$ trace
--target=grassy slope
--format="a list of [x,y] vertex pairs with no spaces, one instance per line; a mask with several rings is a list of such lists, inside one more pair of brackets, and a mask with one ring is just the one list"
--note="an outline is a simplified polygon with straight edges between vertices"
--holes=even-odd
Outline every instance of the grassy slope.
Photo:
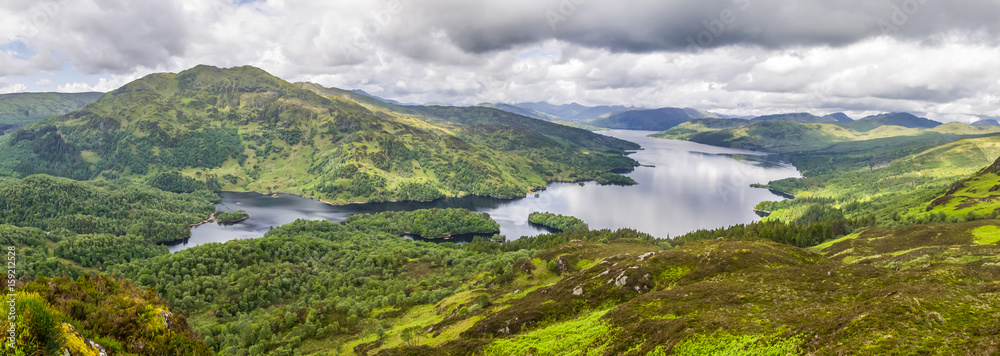
[[[507,355],[612,354],[631,355],[654,354],[870,354],[900,353],[963,354],[996,352],[1000,328],[989,305],[999,302],[995,293],[1000,283],[1000,247],[973,235],[997,221],[982,222],[923,226],[894,230],[876,229],[831,244],[817,253],[760,240],[701,241],[664,251],[652,244],[627,238],[611,239],[607,244],[596,242],[585,233],[574,234],[573,241],[538,253],[530,264],[520,267],[519,277],[509,285],[494,285],[471,292],[475,294],[489,293],[497,303],[465,314],[447,312],[475,303],[467,298],[452,297],[433,306],[443,316],[420,318],[416,309],[393,320],[418,329],[417,338],[400,339],[403,328],[392,328],[382,343],[371,337],[358,348],[341,348],[341,353],[411,354],[415,355],[466,354]],[[557,261],[557,270],[545,269],[546,261]]]
[[[52,136],[19,141],[0,161],[0,168],[31,173],[65,174],[79,179],[125,176],[151,177],[172,169],[199,180],[218,180],[222,189],[298,193],[338,203],[397,200],[424,200],[469,194],[515,198],[552,182],[596,179],[610,170],[629,170],[635,162],[619,154],[634,144],[580,130],[512,114],[496,115],[473,108],[432,108],[430,112],[446,111],[479,123],[458,123],[351,93],[304,83],[293,85],[251,66],[226,69],[201,66],[176,74],[153,74],[113,91],[82,110],[28,128],[40,130],[46,125],[56,125],[67,144],[54,142],[66,152],[63,156],[46,158],[37,144]],[[35,168],[16,163],[40,161],[52,160]],[[477,116],[482,114],[504,118],[501,124]],[[539,131],[550,139],[536,139]],[[472,126],[483,122],[494,127]]]
[[26,93],[0,94],[0,124],[25,124],[43,119],[50,115],[61,115],[78,109],[98,99],[104,93],[90,92],[88,93]]
[[702,117],[703,114],[690,112],[687,110],[679,108],[659,108],[661,109],[643,110],[631,110],[603,115],[594,119],[582,122],[589,125],[613,129],[620,129],[643,130],[658,131],[667,130],[690,120]]
[[1000,173],[1000,159],[988,167],[981,170],[970,177],[956,183],[946,192],[929,203],[925,210],[931,214],[944,214],[950,217],[965,219],[973,219],[977,216],[986,216],[997,213],[1000,208]]
[[585,124],[576,122],[558,120],[560,121],[552,121],[554,122],[563,125],[576,128],[584,129],[590,131],[604,131],[610,129],[589,125]]
[[638,149],[638,145],[630,142],[550,122],[533,119],[496,109],[480,107],[461,108],[457,107],[427,106],[415,109],[427,115],[427,121],[438,122],[444,121],[468,126],[483,125],[501,125],[515,127],[534,131],[560,141],[568,143],[572,142],[585,148],[593,150],[601,150],[611,152]]
[[[773,212],[770,218],[788,221],[799,221],[812,210],[839,210],[846,218],[859,218],[874,214],[882,225],[893,225],[925,218],[928,214],[922,210],[924,204],[940,194],[956,181],[967,177],[1000,156],[1000,132],[994,128],[982,128],[956,123],[927,128],[923,127],[881,126],[862,131],[846,128],[842,125],[780,122],[727,122],[719,120],[697,120],[655,136],[667,138],[683,139],[724,146],[770,151],[785,154],[807,178],[782,180],[769,184],[773,188],[791,193],[800,198],[822,198],[827,200],[800,199],[761,204],[758,208]],[[912,126],[932,126],[918,119]],[[876,117],[860,120],[862,123],[883,120]]]

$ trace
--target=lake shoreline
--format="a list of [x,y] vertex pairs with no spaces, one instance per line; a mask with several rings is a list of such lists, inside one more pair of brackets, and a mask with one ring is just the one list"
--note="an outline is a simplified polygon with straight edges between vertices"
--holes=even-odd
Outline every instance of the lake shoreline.
[[[506,197],[488,196],[469,194],[458,196],[445,196],[431,200],[395,200],[373,201],[362,201],[343,203],[340,204],[327,201],[321,198],[290,192],[263,192],[252,190],[219,190],[213,192],[250,193],[256,193],[265,196],[271,196],[279,194],[289,195],[318,201],[331,206],[340,207],[345,207],[355,205],[371,204],[390,203],[430,203],[451,198],[458,199],[469,197],[487,198],[510,201],[515,200],[522,199],[533,194],[547,190],[553,184],[571,184],[588,183],[593,182],[602,185],[632,186],[637,184],[620,183],[616,181],[603,183],[595,178],[590,180],[558,180],[548,181],[544,187],[534,188],[528,192],[525,196],[517,197]],[[647,166],[639,165],[638,167],[656,167],[651,165]],[[634,168],[633,170],[627,173],[634,172]]]
[[214,213],[210,214],[209,218],[201,222],[193,224],[188,224],[187,226],[188,228],[195,227],[203,225],[210,223],[215,222],[218,213],[216,212],[212,212]]
[[[338,223],[355,214],[436,209],[458,208],[489,214],[500,226],[500,234],[513,241],[519,238],[554,233],[550,229],[530,223],[527,218],[531,212],[548,212],[580,218],[594,230],[630,228],[661,238],[680,235],[701,229],[711,229],[749,223],[762,219],[751,208],[762,201],[781,200],[767,190],[751,189],[751,184],[802,176],[800,172],[777,155],[751,160],[731,157],[735,152],[721,148],[689,142],[640,137],[643,132],[611,131],[608,135],[639,143],[644,147],[632,156],[641,166],[627,176],[637,181],[640,185],[627,187],[554,181],[523,196],[504,198],[475,196],[447,197],[421,202],[410,201],[334,203],[319,198],[305,196],[301,193],[269,192],[235,189],[217,191],[222,200],[217,206],[221,210],[246,210],[252,217],[243,223],[227,226],[215,224],[192,228],[192,238],[169,248],[174,252],[201,244],[262,237],[270,229],[302,219]],[[428,239],[416,236],[405,236],[418,241],[468,243],[475,237],[453,236]]]

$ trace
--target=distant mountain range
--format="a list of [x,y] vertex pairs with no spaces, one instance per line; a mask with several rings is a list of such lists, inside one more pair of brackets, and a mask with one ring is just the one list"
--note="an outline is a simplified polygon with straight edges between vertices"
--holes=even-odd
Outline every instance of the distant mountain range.
[[932,128],[942,125],[942,123],[913,115],[908,113],[887,113],[867,117],[856,121],[843,124],[842,126],[861,132],[870,131],[882,126],[899,126],[909,128]]
[[360,89],[353,89],[355,90],[350,90],[350,92],[373,98],[386,103],[402,106],[419,105],[415,103],[402,103],[398,101],[384,98],[373,95],[366,92]]
[[1000,122],[999,122],[995,119],[982,119],[970,124],[973,126],[983,127],[988,126],[1000,126]]
[[61,115],[81,108],[99,98],[104,93],[89,92],[85,93],[24,93],[0,94],[0,135],[14,131],[25,125],[42,120],[51,115]]
[[40,120],[50,115],[61,115],[80,108],[98,99],[104,93],[92,92],[85,93],[22,93],[0,94],[0,124],[21,123],[28,123]]
[[629,107],[621,106],[585,106],[574,102],[569,104],[560,105],[550,104],[546,102],[527,102],[523,103],[505,104],[507,103],[482,103],[477,106],[490,107],[534,118],[552,121],[563,121],[582,122],[594,119],[604,115],[629,110]]
[[[659,131],[665,131],[690,121],[707,119],[720,120],[734,120],[752,122],[781,122],[834,124],[860,132],[867,132],[883,126],[899,126],[907,128],[932,128],[943,124],[908,113],[888,113],[871,116],[856,120],[841,112],[820,116],[809,113],[785,113],[757,116],[743,116],[725,115],[692,108],[684,108],[668,107],[653,109],[632,108],[624,106],[587,106],[576,103],[558,105],[545,102],[523,102],[521,103],[481,103],[476,106],[496,109],[515,114],[537,119],[555,122],[572,126],[593,129],[617,129]],[[360,90],[351,90],[350,92],[397,106],[419,106],[411,103],[404,104],[394,100],[377,97]],[[970,124],[974,126],[1000,126],[1000,121],[989,117]],[[352,101],[359,99],[351,96]],[[429,102],[428,106],[437,105]]]
[[779,114],[762,116],[751,119],[754,121],[770,121],[793,122],[832,123],[847,123],[855,121],[844,113],[839,113],[823,116],[818,116],[808,113],[790,113],[788,114]]
[[580,129],[488,108],[400,106],[362,92],[328,88],[312,83],[290,83],[252,66],[230,68],[199,66],[177,73],[153,73],[110,92],[67,105],[68,113],[24,126],[0,142],[0,176],[24,177],[40,173],[82,180],[127,178],[143,180],[157,188],[181,193],[200,189],[295,193],[337,203],[384,201],[428,201],[444,197],[473,195],[513,199],[544,187],[550,182],[595,180],[604,183],[634,183],[628,178],[612,172],[629,171],[638,163],[622,154],[640,147],[636,144]]
[[695,119],[722,119],[719,115],[690,108],[671,108],[666,108],[643,110],[631,110],[604,115],[595,119],[583,122],[593,126],[615,129],[662,131],[675,127],[685,122]]
[[[555,105],[542,102],[510,104],[485,103],[478,106],[494,108],[516,114],[549,121],[570,121],[582,127],[596,127],[601,128],[658,131],[665,131],[693,120],[740,120],[748,122],[777,122],[834,124],[860,132],[867,132],[883,126],[899,126],[909,128],[934,128],[942,123],[906,113],[888,113],[870,116],[856,121],[846,114],[841,112],[820,116],[809,113],[787,113],[750,117],[741,117],[726,115],[690,108],[681,108],[669,107],[654,109],[631,109],[620,106],[608,106],[588,107],[575,103],[564,105]],[[1000,122],[992,119],[979,121],[975,126],[1000,126]]]
[[[836,113],[820,116],[809,113],[785,113],[751,117],[724,115],[692,108],[681,108],[669,107],[653,109],[632,108],[624,106],[587,106],[576,103],[558,105],[545,102],[523,102],[519,103],[483,103],[476,106],[495,109],[527,117],[595,130],[600,129],[619,129],[664,131],[693,120],[732,120],[754,122],[782,122],[836,124],[855,131],[864,132],[888,125],[910,128],[934,128],[942,123],[906,113],[890,113],[871,116],[856,121],[844,113]],[[100,97],[103,93],[19,93],[0,95],[0,133],[4,130],[11,131],[22,125],[41,120],[50,115],[60,115],[79,109]],[[326,88],[310,83],[294,83],[299,87],[314,91],[322,91],[326,95],[367,104],[402,113],[416,114],[420,104],[406,103],[373,95],[360,89],[348,90]],[[987,117],[970,125],[974,126],[1000,126],[996,119]],[[445,106],[429,103],[428,106]]]

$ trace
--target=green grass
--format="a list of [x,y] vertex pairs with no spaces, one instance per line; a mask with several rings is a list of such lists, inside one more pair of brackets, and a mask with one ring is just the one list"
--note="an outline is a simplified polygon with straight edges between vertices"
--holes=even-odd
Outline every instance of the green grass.
[[807,250],[819,253],[822,253],[823,250],[837,243],[847,240],[855,239],[860,236],[860,232],[851,234],[835,239],[827,241],[819,245],[808,248]]
[[[734,335],[726,333],[720,333],[709,335],[696,335],[678,345],[671,350],[673,355],[686,356],[712,355],[725,356],[749,355],[770,356],[782,356],[803,354],[797,347],[803,340],[799,337],[783,338],[779,336],[751,335]],[[666,355],[661,348],[659,353],[654,351],[653,355]]]
[[600,320],[609,310],[602,310],[593,312],[575,319],[557,323],[508,339],[498,339],[483,350],[483,355],[524,355],[529,353],[540,356],[547,355],[580,355],[603,354],[605,350],[607,341],[601,339],[611,331],[612,327]]
[[993,225],[988,226],[984,226],[971,230],[971,232],[975,237],[975,243],[982,245],[986,245],[993,244],[1000,242],[1000,227]]
[[45,119],[47,116],[64,114],[80,108],[98,99],[103,93],[90,92],[92,93],[24,93],[0,94],[0,128],[4,124],[27,124]]

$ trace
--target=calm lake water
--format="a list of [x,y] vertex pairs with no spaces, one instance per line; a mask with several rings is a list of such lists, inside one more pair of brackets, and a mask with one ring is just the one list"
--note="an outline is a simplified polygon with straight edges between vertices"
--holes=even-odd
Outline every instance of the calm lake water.
[[760,220],[751,209],[761,201],[783,199],[764,189],[750,188],[751,184],[791,177],[800,177],[800,173],[789,163],[774,155],[703,145],[690,142],[645,137],[654,132],[615,130],[600,133],[640,144],[644,148],[630,156],[644,165],[628,175],[640,184],[633,186],[601,186],[595,183],[578,184],[562,183],[551,184],[548,189],[516,200],[506,200],[476,197],[445,199],[427,203],[383,203],[331,206],[312,199],[289,195],[267,196],[255,193],[221,192],[222,202],[216,206],[219,211],[247,210],[251,218],[233,225],[208,224],[193,228],[191,238],[168,246],[172,252],[206,243],[260,237],[272,227],[289,223],[299,219],[343,221],[347,216],[358,213],[435,208],[460,208],[489,213],[501,226],[501,231],[509,240],[549,232],[544,228],[527,223],[527,215],[536,211],[576,216],[587,222],[592,229],[632,228],[660,237],[674,236],[700,229],[723,227]]

